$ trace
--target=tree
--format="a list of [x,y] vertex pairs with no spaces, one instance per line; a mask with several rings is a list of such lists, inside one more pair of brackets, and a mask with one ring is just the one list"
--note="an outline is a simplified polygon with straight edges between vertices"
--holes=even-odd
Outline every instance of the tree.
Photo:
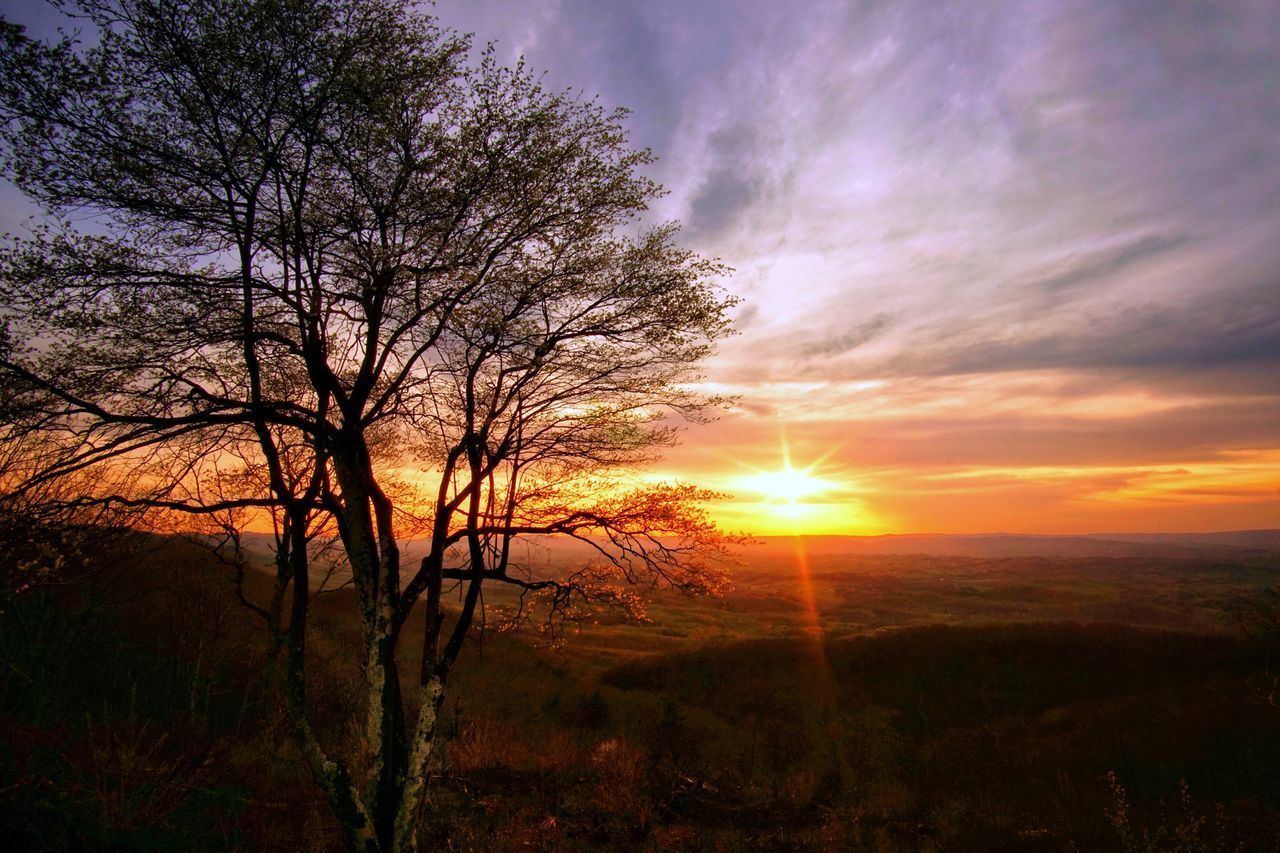
[[45,587],[83,583],[91,572],[109,562],[108,553],[118,560],[132,558],[138,538],[132,529],[141,519],[141,508],[102,504],[80,506],[77,499],[89,486],[94,473],[86,472],[50,479],[38,475],[68,450],[62,442],[31,425],[32,412],[23,410],[23,385],[17,382],[0,387],[0,616],[16,598]]
[[[697,506],[708,494],[683,484],[625,488],[619,475],[673,440],[672,417],[696,417],[716,401],[695,390],[696,365],[728,330],[728,299],[712,284],[722,268],[678,247],[670,225],[642,231],[635,220],[660,187],[638,174],[651,155],[628,147],[620,113],[544,87],[522,67],[502,68],[486,52],[476,67],[466,65],[469,42],[393,0],[76,0],[71,13],[90,36],[40,44],[7,22],[0,34],[0,95],[6,174],[50,212],[50,223],[5,248],[0,264],[5,320],[0,377],[20,397],[13,436],[39,435],[57,447],[10,489],[14,495],[66,477],[127,466],[128,479],[96,477],[69,502],[79,507],[134,507],[217,520],[233,535],[246,517],[276,532],[276,583],[271,603],[259,608],[285,656],[285,699],[308,761],[354,849],[411,849],[446,682],[474,621],[483,584],[506,584],[545,598],[560,612],[582,601],[628,601],[622,582],[664,583],[693,592],[713,591],[722,580],[709,559],[725,541]],[[358,594],[367,711],[361,756],[332,756],[310,722],[305,677],[314,544],[336,536]],[[517,538],[553,534],[579,538],[600,557],[572,574],[535,575],[515,557]],[[425,623],[422,670],[409,680],[398,672],[405,626],[413,618]],[[404,566],[397,539],[413,528],[425,532],[430,549],[419,565]],[[405,467],[430,473],[436,484],[415,500],[396,479]],[[461,584],[461,606],[447,614],[443,591]],[[75,213],[90,226],[78,232],[66,218]]]

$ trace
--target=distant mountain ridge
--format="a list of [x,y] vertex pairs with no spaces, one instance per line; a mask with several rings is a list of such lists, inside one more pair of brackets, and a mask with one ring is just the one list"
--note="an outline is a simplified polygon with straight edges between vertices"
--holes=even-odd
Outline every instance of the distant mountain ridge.
[[916,554],[983,557],[1119,557],[1209,558],[1218,555],[1234,557],[1275,555],[1280,568],[1280,528],[1202,533],[1114,533],[1071,535],[995,534],[889,534],[878,536],[833,536],[759,537],[765,549],[794,548],[801,543],[810,554],[832,555],[845,554]]
[[[923,555],[973,557],[1131,558],[1136,557],[1206,559],[1219,558],[1265,560],[1273,558],[1280,570],[1280,528],[1202,533],[1108,533],[1073,535],[994,534],[888,534],[876,536],[831,535],[755,537],[760,544],[743,548],[745,556],[785,551],[790,554],[800,543],[811,556],[866,555]],[[558,536],[529,541],[519,554],[524,559],[548,566],[564,560],[592,559],[599,555],[587,544]],[[271,535],[249,533],[244,535],[244,546],[257,557],[269,557],[275,547]],[[423,539],[401,542],[403,562],[409,567],[422,558],[427,546]]]
[[1087,538],[1134,542],[1155,542],[1167,544],[1201,545],[1212,546],[1220,545],[1263,550],[1280,550],[1280,529],[1260,529],[1203,533],[1138,533],[1116,534],[1088,534]]

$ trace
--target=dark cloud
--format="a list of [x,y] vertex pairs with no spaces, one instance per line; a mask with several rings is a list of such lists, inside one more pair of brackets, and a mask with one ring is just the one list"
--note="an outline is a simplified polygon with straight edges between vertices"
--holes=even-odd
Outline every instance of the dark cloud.
[[1067,72],[1071,88],[1092,103],[1086,114],[1092,133],[1076,133],[1075,159],[1066,161],[1065,179],[1096,176],[1114,195],[1106,204],[1112,210],[1127,208],[1147,219],[1179,222],[1223,233],[1276,213],[1276,193],[1280,186],[1280,89],[1273,84],[1280,67],[1280,4],[1243,2],[1204,4],[1143,1],[1078,4],[1061,16],[1056,53]]
[[854,444],[850,454],[859,465],[1053,467],[1163,464],[1175,460],[1202,462],[1230,462],[1233,452],[1280,446],[1280,399],[1188,405],[1139,415],[1091,418],[1041,415],[1031,411],[983,415],[894,419],[889,430],[880,425],[875,432],[876,440]]
[[912,353],[897,362],[906,371],[937,374],[1004,372],[1025,370],[1142,368],[1163,372],[1195,371],[1234,366],[1280,366],[1280,287],[1270,287],[1202,294],[1187,303],[1117,306],[1082,314],[1074,328],[1044,330],[1017,338],[989,337],[990,330],[978,329]]
[[731,126],[712,133],[707,141],[707,153],[713,164],[704,183],[690,202],[688,227],[697,235],[712,236],[733,224],[741,213],[752,206],[765,184],[757,165],[760,143],[759,135],[751,126]]
[[1161,235],[1157,234],[1139,237],[1118,247],[1071,258],[1062,268],[1032,282],[1025,286],[1055,295],[1080,287],[1103,282],[1118,273],[1140,264],[1145,261],[1186,245],[1190,239],[1182,235]]
[[734,319],[734,326],[737,331],[743,332],[755,323],[759,317],[760,312],[759,305],[748,303],[740,308]]
[[882,336],[892,326],[893,316],[887,313],[879,313],[843,332],[808,341],[802,341],[797,347],[799,355],[805,358],[833,358],[849,353]]

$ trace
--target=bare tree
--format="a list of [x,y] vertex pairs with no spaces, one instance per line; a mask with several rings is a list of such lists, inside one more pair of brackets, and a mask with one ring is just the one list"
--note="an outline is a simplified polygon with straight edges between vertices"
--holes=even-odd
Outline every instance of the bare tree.
[[[638,233],[634,220],[660,189],[637,172],[651,156],[628,146],[620,114],[573,96],[548,92],[523,67],[466,66],[468,42],[394,0],[78,0],[69,11],[87,35],[46,45],[6,23],[0,36],[0,95],[6,174],[50,212],[48,225],[4,248],[0,268],[6,327],[0,376],[21,397],[9,440],[38,436],[54,447],[8,491],[15,495],[92,470],[128,470],[127,479],[95,478],[67,501],[74,506],[141,507],[212,519],[252,516],[277,532],[276,593],[263,614],[285,650],[287,703],[305,753],[353,849],[411,849],[446,680],[473,625],[483,583],[512,585],[563,606],[585,599],[625,600],[618,582],[666,583],[695,593],[713,590],[720,578],[705,558],[724,542],[697,506],[706,493],[681,486],[624,487],[619,473],[672,440],[671,418],[696,417],[713,401],[695,390],[696,364],[726,331],[729,301],[711,284],[722,269],[677,247],[671,226]],[[357,591],[367,711],[363,754],[350,761],[327,752],[308,715],[305,673],[313,539],[327,529],[336,532]],[[575,574],[536,575],[512,557],[516,538],[551,534],[578,537],[601,558]],[[425,622],[424,664],[416,679],[402,679],[398,664],[403,628],[416,611]],[[394,469],[408,464],[439,475],[435,492],[420,502],[396,496]],[[419,566],[403,566],[397,538],[411,518],[427,532],[431,549]],[[445,584],[462,584],[462,604],[447,624]]]

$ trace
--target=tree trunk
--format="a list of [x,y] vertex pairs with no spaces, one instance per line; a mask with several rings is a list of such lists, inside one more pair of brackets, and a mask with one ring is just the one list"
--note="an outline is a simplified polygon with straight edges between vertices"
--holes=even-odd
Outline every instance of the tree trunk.
[[366,675],[367,701],[366,742],[364,746],[372,758],[369,781],[371,805],[380,848],[386,850],[393,849],[396,822],[401,800],[401,782],[406,762],[406,737],[396,652],[398,639],[394,626],[385,631],[380,631],[371,644],[367,654]]
[[443,678],[433,674],[418,690],[420,705],[417,723],[409,746],[407,763],[402,779],[399,807],[395,819],[393,840],[391,849],[398,851],[417,851],[417,816],[427,787],[429,764],[436,745],[440,710],[445,694]]
[[377,834],[358,790],[345,767],[325,754],[311,725],[307,711],[305,666],[307,621],[310,599],[310,590],[305,535],[300,528],[295,528],[290,556],[293,569],[293,596],[286,648],[286,687],[287,707],[309,765],[343,831],[344,839],[351,850],[374,851],[379,849]]
[[365,645],[364,669],[366,714],[362,746],[368,760],[365,803],[374,825],[379,850],[393,849],[407,750],[403,703],[397,661],[399,629],[395,611],[399,576],[399,555],[389,517],[389,508],[374,478],[368,454],[358,439],[349,439],[335,449],[332,458],[343,496],[341,529],[348,558],[361,601],[362,627]]

